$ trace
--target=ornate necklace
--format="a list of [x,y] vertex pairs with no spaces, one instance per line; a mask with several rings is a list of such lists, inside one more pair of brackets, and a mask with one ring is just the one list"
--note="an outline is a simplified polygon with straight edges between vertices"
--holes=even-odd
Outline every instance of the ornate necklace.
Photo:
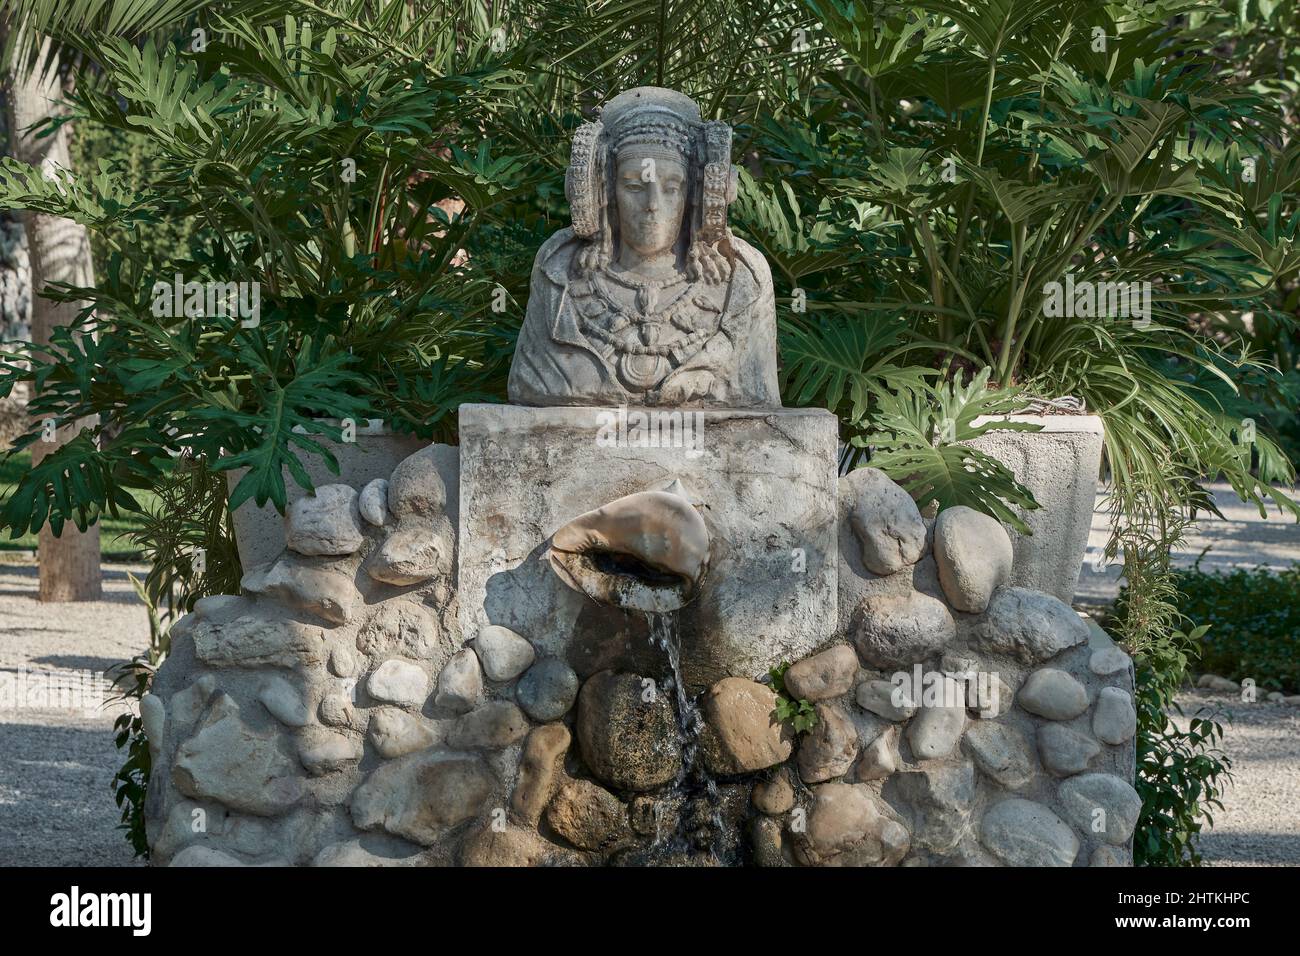
[[601,275],[623,287],[636,293],[636,309],[646,315],[656,312],[660,293],[671,287],[687,281],[686,275],[676,272],[666,277],[657,279],[642,277],[630,272],[616,273],[606,266],[601,269]]

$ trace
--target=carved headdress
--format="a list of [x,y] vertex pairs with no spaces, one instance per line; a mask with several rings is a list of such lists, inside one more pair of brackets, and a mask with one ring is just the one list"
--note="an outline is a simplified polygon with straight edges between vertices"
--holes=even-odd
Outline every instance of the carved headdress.
[[697,105],[682,93],[655,87],[638,87],[610,99],[598,120],[583,123],[574,135],[570,165],[566,174],[566,194],[570,203],[574,233],[588,242],[588,247],[578,258],[578,268],[586,272],[610,261],[616,230],[609,217],[617,155],[631,146],[680,158],[689,171],[689,200],[684,228],[687,232],[687,268],[690,278],[718,282],[730,274],[732,254],[726,207],[736,198],[737,178],[730,161],[732,133],[730,126],[720,121],[702,121]]

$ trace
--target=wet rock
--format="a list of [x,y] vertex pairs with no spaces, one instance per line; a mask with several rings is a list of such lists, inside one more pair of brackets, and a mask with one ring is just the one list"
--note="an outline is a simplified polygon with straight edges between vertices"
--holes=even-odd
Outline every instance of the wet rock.
[[856,470],[840,481],[842,492],[850,502],[850,526],[860,545],[863,564],[874,574],[889,575],[917,562],[924,552],[926,544],[926,528],[916,504],[907,492],[879,470],[867,467]]
[[963,737],[963,747],[974,759],[980,770],[1005,789],[1014,790],[1023,787],[1033,779],[1035,772],[1035,764],[1029,743],[1021,732],[1009,724],[986,722],[975,722]]
[[484,671],[489,679],[495,681],[509,681],[520,675],[533,664],[536,656],[535,650],[527,640],[512,630],[498,625],[491,625],[481,628],[475,641],[475,649]]
[[642,794],[633,797],[629,804],[629,822],[633,832],[642,836],[657,836],[661,829],[664,805],[661,801],[650,795]]
[[1066,867],[1072,865],[1081,845],[1074,831],[1048,808],[1038,803],[1018,798],[1011,798],[996,804],[986,812],[980,826],[980,838],[983,845],[1008,865],[1033,867],[1046,866]]
[[1039,753],[1044,767],[1055,776],[1064,777],[1079,773],[1086,769],[1089,763],[1100,751],[1098,743],[1089,736],[1058,724],[1047,724],[1039,727],[1037,735]]
[[407,707],[420,707],[428,697],[428,678],[425,672],[416,664],[398,659],[390,659],[382,663],[370,676],[367,682],[367,691],[375,700]]
[[626,807],[612,794],[588,780],[570,780],[558,790],[546,810],[547,823],[562,837],[577,848],[592,851],[608,852],[631,839]]
[[939,852],[944,852],[957,845],[967,831],[976,793],[974,768],[968,760],[925,768],[900,774],[898,778],[899,793],[909,802],[913,812],[912,840],[914,844]]
[[314,776],[319,776],[342,769],[360,759],[362,755],[362,745],[359,739],[321,728],[314,728],[303,736],[299,744],[299,758],[304,767]]
[[310,720],[310,711],[299,692],[287,681],[280,677],[272,675],[264,679],[259,689],[258,699],[275,718],[285,725],[296,727],[304,727]]
[[1093,717],[1093,732],[1103,742],[1113,745],[1121,745],[1134,736],[1137,728],[1137,717],[1131,695],[1125,690],[1114,687],[1105,687],[1099,693]]
[[816,705],[816,722],[813,728],[800,739],[797,762],[800,776],[805,783],[818,783],[842,776],[849,770],[858,754],[858,736],[856,727],[844,712],[835,704],[823,702]]
[[438,522],[419,522],[401,525],[387,537],[366,563],[366,572],[374,580],[400,587],[420,584],[436,577],[447,577],[451,574],[454,544],[450,523],[443,519]]
[[278,815],[296,803],[304,795],[301,779],[296,775],[293,760],[277,747],[278,734],[256,732],[241,720],[238,705],[228,695],[218,694],[197,733],[179,746],[172,770],[173,782],[181,793],[194,798],[214,800],[232,809],[262,816]]
[[1054,720],[1069,720],[1085,712],[1088,707],[1088,697],[1086,689],[1076,679],[1066,672],[1055,668],[1043,668],[1031,673],[1021,688],[1017,699],[1020,705],[1027,712]]
[[957,681],[943,676],[941,689],[935,706],[922,706],[908,727],[908,740],[916,760],[942,759],[950,754],[960,738],[965,727],[967,719],[963,689]]
[[435,703],[437,707],[459,713],[465,713],[471,710],[483,699],[483,676],[477,655],[471,648],[465,648],[455,653],[439,674]]
[[377,752],[383,757],[392,759],[430,747],[436,742],[436,735],[432,729],[415,716],[395,708],[380,708],[374,712],[369,721],[368,734]]
[[494,777],[478,757],[425,751],[382,764],[355,790],[350,802],[351,815],[357,827],[364,830],[380,828],[424,846],[432,845],[449,829],[481,813],[494,785]]
[[598,779],[621,790],[642,791],[654,789],[674,779],[681,766],[679,733],[673,707],[667,694],[639,675],[602,671],[592,676],[582,687],[578,700],[577,736],[584,761]]
[[539,722],[547,722],[560,719],[572,708],[579,690],[579,683],[576,673],[566,664],[557,658],[545,658],[531,665],[515,687],[515,698],[528,715]]
[[915,714],[917,707],[913,701],[909,684],[900,686],[885,680],[868,680],[859,684],[856,690],[855,697],[859,707],[885,719],[898,722],[909,719]]
[[771,779],[757,782],[750,795],[753,806],[761,813],[773,816],[778,816],[792,810],[795,800],[795,793],[787,770],[783,768],[775,773]]
[[1023,588],[1001,587],[994,593],[984,617],[972,630],[972,636],[985,650],[1014,657],[1026,664],[1035,664],[1046,660],[1071,647],[1086,643],[1088,639],[1088,627],[1071,608],[1053,596]]
[[964,506],[954,506],[941,512],[935,521],[934,552],[941,585],[948,600],[957,610],[972,613],[984,613],[994,591],[1009,580],[1013,561],[1013,548],[1009,537],[999,520]]
[[294,667],[322,662],[326,651],[321,629],[291,621],[279,621],[253,616],[244,616],[224,624],[202,620],[193,630],[195,653],[199,660],[212,666],[265,667]]
[[784,677],[785,689],[794,700],[805,699],[811,702],[838,697],[852,690],[858,667],[857,655],[848,645],[838,645],[792,665],[786,671]]
[[555,723],[532,729],[522,753],[518,776],[512,800],[512,809],[531,825],[536,826],[553,792],[564,756],[571,744],[571,734],[563,724]]
[[438,637],[438,627],[432,615],[419,605],[408,602],[388,602],[381,605],[358,633],[356,643],[358,650],[371,657],[382,658],[394,656],[426,661],[434,655]]
[[331,484],[316,488],[314,494],[305,495],[290,503],[286,516],[286,545],[291,551],[310,556],[338,556],[352,554],[360,548],[363,538],[357,492],[350,486],[343,484]]
[[358,503],[359,512],[364,520],[374,526],[382,526],[387,523],[388,515],[387,499],[389,482],[384,479],[374,479],[364,486],[359,496]]
[[775,717],[778,697],[770,687],[739,677],[731,677],[714,684],[704,695],[701,705],[706,727],[701,740],[703,756],[710,772],[719,775],[731,775],[761,770],[787,760],[793,751],[792,732]]
[[863,751],[856,770],[856,781],[865,782],[884,779],[896,772],[900,763],[898,751],[899,727],[890,726],[877,736]]
[[780,821],[767,816],[760,816],[753,819],[750,824],[750,834],[754,865],[765,868],[778,868],[790,865],[786,857],[784,833]]
[[794,853],[800,864],[808,866],[894,866],[905,856],[910,845],[909,834],[895,813],[868,786],[860,784],[829,783],[816,788],[813,803],[804,832],[794,834]]
[[1132,835],[1141,811],[1141,800],[1133,787],[1120,778],[1104,773],[1084,773],[1065,780],[1061,785],[1058,793],[1063,812],[1067,820],[1085,833],[1096,834],[1111,845],[1124,846]]
[[940,653],[955,636],[955,622],[944,603],[917,590],[904,595],[871,596],[865,599],[859,608],[854,635],[855,644],[864,661],[878,669],[891,669],[906,667]]
[[448,736],[448,746],[461,749],[502,748],[523,739],[529,729],[528,720],[515,704],[507,701],[495,701],[484,704],[459,718]]
[[407,457],[395,468],[388,482],[388,509],[391,514],[399,518],[409,515],[428,517],[444,515],[447,501],[447,489],[436,467],[436,453],[434,448],[425,448]]

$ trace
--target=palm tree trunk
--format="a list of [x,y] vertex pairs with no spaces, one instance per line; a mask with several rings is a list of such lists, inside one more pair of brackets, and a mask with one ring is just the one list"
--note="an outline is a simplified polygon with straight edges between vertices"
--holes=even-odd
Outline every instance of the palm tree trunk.
[[[93,266],[88,235],[84,227],[66,219],[25,210],[23,217],[28,241],[33,295],[31,328],[33,345],[48,344],[53,329],[74,319],[79,309],[75,303],[54,303],[38,294],[49,282],[66,282],[85,286],[93,282]],[[71,168],[67,126],[61,126],[56,134],[36,138],[30,127],[57,111],[62,92],[57,59],[50,63],[48,71],[42,72],[48,40],[42,46],[42,55],[11,73],[9,102],[11,111],[11,149],[15,158],[45,171]],[[39,532],[38,552],[40,601],[86,601],[101,598],[100,537],[98,524],[83,532],[66,523],[60,536],[54,536],[47,522]],[[84,419],[60,429],[53,442],[38,441],[32,445],[33,465],[86,426],[94,426],[95,419]]]

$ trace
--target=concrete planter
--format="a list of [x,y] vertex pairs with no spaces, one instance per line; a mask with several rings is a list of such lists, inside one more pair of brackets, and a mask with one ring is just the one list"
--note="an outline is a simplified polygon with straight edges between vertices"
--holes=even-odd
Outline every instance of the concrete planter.
[[[314,486],[342,483],[358,488],[376,478],[388,478],[397,464],[429,443],[413,436],[395,434],[382,427],[365,426],[357,429],[356,442],[338,443],[321,438],[315,440],[332,451],[340,467],[339,475],[332,474],[323,458],[300,451],[300,457]],[[273,560],[284,549],[284,518],[270,502],[260,508],[250,499],[234,511],[233,518],[240,561],[245,571]],[[306,493],[286,470],[284,474],[288,502],[292,503]],[[227,473],[228,489],[232,491],[247,470],[241,469]]]
[[1008,528],[1014,547],[1013,585],[1051,593],[1068,604],[1072,602],[1091,528],[1104,436],[1103,419],[1094,415],[1014,415],[1009,420],[1043,425],[1037,432],[994,431],[966,443],[1004,463],[1033,494],[1041,509],[1019,515],[1034,533],[1028,538]]

